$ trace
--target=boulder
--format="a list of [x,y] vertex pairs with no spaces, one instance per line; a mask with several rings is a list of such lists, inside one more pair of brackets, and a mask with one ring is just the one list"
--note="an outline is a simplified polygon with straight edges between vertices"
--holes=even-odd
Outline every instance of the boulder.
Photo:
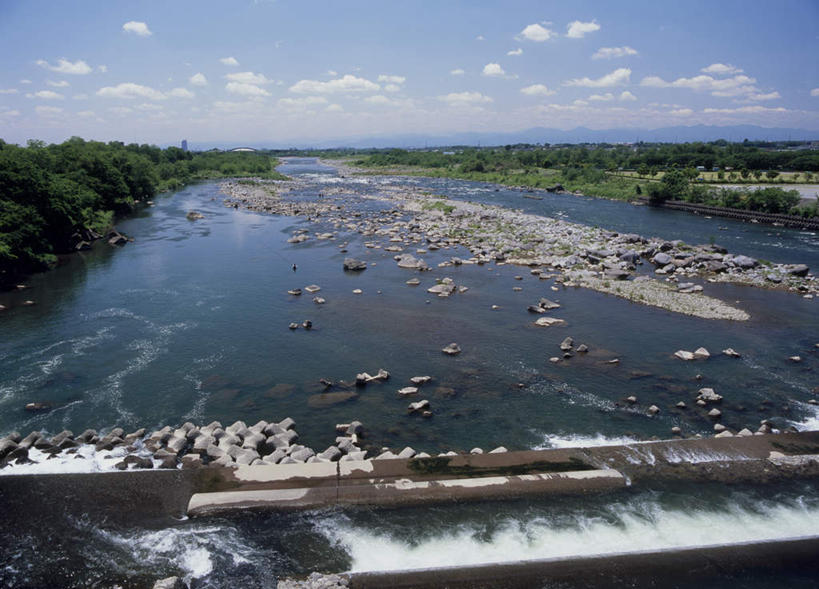
[[733,264],[743,269],[751,269],[757,267],[759,262],[755,259],[744,255],[740,255],[736,256],[732,259]]
[[576,352],[581,353],[587,353],[588,351],[588,346],[585,344],[581,344],[576,348]]
[[427,400],[423,400],[409,404],[408,409],[409,412],[416,412],[425,410],[430,407],[430,402]]
[[739,358],[740,356],[741,355],[732,348],[727,348],[723,350],[722,349],[722,353],[727,356],[734,358]]
[[655,255],[652,260],[652,263],[659,267],[664,267],[673,262],[673,257],[665,253],[660,252]]
[[338,447],[334,446],[330,446],[322,453],[318,454],[319,458],[331,461],[338,461],[342,455],[342,451]]
[[721,417],[721,413],[722,414],[720,410],[716,408],[712,408],[708,413],[708,416],[713,418],[717,418]]
[[414,385],[419,386],[420,386],[427,383],[432,380],[430,376],[415,376],[410,378],[410,380]]
[[694,354],[691,352],[683,350],[679,350],[673,354],[674,356],[680,359],[685,361],[689,361],[694,359]]
[[13,451],[18,448],[18,444],[12,440],[8,438],[2,438],[0,441],[0,460],[4,458]]
[[418,388],[416,387],[405,387],[403,388],[398,390],[399,397],[400,396],[406,396],[413,395],[418,393]]
[[308,448],[302,448],[291,453],[289,457],[294,460],[298,462],[306,462],[310,458],[316,454],[312,449]]
[[396,457],[403,459],[408,459],[412,458],[416,455],[416,451],[410,447],[405,447]]
[[462,350],[458,344],[453,342],[443,348],[442,352],[448,355],[455,355],[459,354]]
[[354,435],[359,436],[363,435],[364,431],[363,424],[359,421],[352,421],[346,431],[346,435]]
[[500,446],[490,451],[489,454],[493,454],[504,453],[508,452],[507,448],[503,446]]
[[569,336],[570,337],[567,337],[561,342],[560,347],[561,350],[566,351],[572,350],[573,346],[574,346],[574,342],[573,338]]
[[535,325],[543,327],[548,327],[566,324],[564,320],[551,317],[541,317],[535,321]]
[[703,347],[698,347],[693,353],[694,359],[707,359],[711,356],[707,349]]
[[802,277],[808,276],[809,268],[806,264],[799,264],[791,266],[787,269],[787,273],[793,276]]
[[427,264],[424,260],[415,258],[412,254],[402,254],[395,257],[398,267],[407,269],[428,270],[429,268]]
[[343,264],[343,269],[346,271],[364,271],[367,267],[367,262],[353,258],[345,258]]
[[646,412],[650,415],[655,415],[659,413],[660,412],[660,408],[655,405],[651,405]]
[[702,401],[705,403],[716,403],[721,401],[723,397],[715,392],[713,388],[706,388],[708,387],[699,389],[697,399],[698,401]]
[[158,580],[153,584],[153,589],[188,589],[188,588],[184,581],[178,577],[174,576]]
[[190,211],[186,214],[186,218],[190,221],[194,221],[205,218],[204,217],[204,215],[196,211],[191,210],[193,211]]
[[546,298],[540,298],[538,302],[539,307],[545,310],[551,310],[555,309],[560,308],[561,305]]

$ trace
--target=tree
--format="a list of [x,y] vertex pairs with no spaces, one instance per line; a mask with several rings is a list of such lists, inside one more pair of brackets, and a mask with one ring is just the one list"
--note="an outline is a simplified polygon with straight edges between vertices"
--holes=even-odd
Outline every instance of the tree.
[[774,170],[768,170],[765,175],[768,179],[772,181],[777,177],[779,176],[779,172]]
[[754,178],[758,181],[760,180],[763,175],[763,172],[760,170],[754,170],[753,173]]
[[642,177],[646,177],[649,174],[650,170],[647,164],[643,163],[638,167],[637,171],[638,175]]

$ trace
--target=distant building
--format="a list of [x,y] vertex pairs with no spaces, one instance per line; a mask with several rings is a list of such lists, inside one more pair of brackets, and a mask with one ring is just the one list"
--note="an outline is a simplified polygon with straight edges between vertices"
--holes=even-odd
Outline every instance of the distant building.
[[186,139],[183,139],[181,142],[181,148],[182,150],[187,152],[188,150],[188,143]]

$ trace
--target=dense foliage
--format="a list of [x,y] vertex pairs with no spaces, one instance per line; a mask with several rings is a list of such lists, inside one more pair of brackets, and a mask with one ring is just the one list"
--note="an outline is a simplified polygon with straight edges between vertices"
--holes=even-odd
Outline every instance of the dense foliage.
[[88,229],[101,233],[111,226],[115,216],[129,213],[136,203],[148,200],[161,191],[177,188],[199,178],[242,175],[275,176],[269,155],[245,152],[227,153],[217,152],[191,153],[175,147],[163,148],[147,145],[93,142],[73,138],[61,144],[48,145],[32,140],[26,148],[0,141],[0,282],[14,274],[37,270],[55,261],[55,254],[69,250],[72,235],[79,230]]

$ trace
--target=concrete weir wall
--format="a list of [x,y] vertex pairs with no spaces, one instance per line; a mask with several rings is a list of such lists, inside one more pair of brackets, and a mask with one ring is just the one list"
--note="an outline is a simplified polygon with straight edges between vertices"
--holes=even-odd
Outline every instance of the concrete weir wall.
[[644,482],[667,479],[686,480],[765,481],[791,477],[819,475],[819,431],[802,433],[725,438],[681,440],[638,443],[627,445],[470,455],[443,455],[429,458],[363,460],[328,463],[241,466],[234,468],[203,468],[188,507],[188,515],[195,516],[248,508],[306,509],[337,505],[360,504],[394,506],[442,502],[512,498],[538,494],[602,492]]

